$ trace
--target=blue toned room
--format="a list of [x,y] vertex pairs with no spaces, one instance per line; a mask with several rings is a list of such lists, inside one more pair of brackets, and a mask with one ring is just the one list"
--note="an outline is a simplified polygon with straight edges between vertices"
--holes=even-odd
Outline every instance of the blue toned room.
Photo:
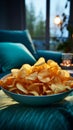
[[0,0],[0,130],[73,130],[73,1],[71,0],[31,0]]

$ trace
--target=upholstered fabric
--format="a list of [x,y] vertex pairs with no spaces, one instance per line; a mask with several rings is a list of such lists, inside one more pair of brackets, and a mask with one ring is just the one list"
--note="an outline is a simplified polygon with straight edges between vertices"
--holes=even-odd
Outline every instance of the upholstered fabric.
[[50,51],[46,50],[37,50],[37,54],[39,58],[40,57],[43,56],[46,60],[51,59],[55,61],[59,64],[62,62],[62,53],[61,52],[53,51],[48,50]]
[[34,53],[35,55],[36,51],[34,45],[31,38],[30,34],[28,30],[22,30],[24,31],[20,30],[0,30],[0,42],[10,42],[19,43],[23,43],[33,55]]
[[30,106],[22,105],[14,101],[7,96],[1,91],[3,90],[0,90],[0,130],[14,130],[12,129],[17,130],[73,130],[73,96],[69,97],[68,97],[64,100],[61,102],[47,106],[39,107],[40,106],[35,107],[37,106]]
[[20,43],[15,44],[10,42],[0,42],[0,64],[2,67],[2,71],[5,72],[10,70],[11,69],[15,67],[16,68],[22,67],[20,66],[24,64],[24,63],[28,63],[32,65],[33,64],[37,61],[36,60],[29,50],[22,44]]

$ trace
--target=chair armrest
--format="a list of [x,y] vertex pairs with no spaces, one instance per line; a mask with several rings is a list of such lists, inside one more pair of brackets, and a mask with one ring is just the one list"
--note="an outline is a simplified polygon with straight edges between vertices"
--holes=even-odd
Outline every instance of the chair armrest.
[[62,54],[63,53],[54,51],[44,50],[37,50],[37,52],[38,58],[43,57],[47,60],[46,61],[49,59],[51,59],[55,61],[59,64],[62,62]]

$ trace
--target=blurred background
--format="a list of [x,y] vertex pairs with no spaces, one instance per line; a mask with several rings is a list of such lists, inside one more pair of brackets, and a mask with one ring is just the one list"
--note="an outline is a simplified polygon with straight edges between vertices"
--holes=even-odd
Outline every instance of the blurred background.
[[17,30],[21,30],[28,29],[30,33],[34,43],[36,49],[42,49],[58,51],[67,52],[73,52],[73,15],[73,1],[71,0],[35,0],[37,1],[33,0],[0,0],[0,29]]

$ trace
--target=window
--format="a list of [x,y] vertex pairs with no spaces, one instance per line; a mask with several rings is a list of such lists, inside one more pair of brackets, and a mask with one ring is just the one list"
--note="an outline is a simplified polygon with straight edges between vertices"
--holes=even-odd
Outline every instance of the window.
[[[66,1],[68,0],[60,0],[62,1],[57,0],[53,1],[54,0],[50,0],[50,7],[49,9],[49,5],[47,9],[46,7],[47,7],[48,0],[36,0],[38,1],[32,0],[25,0],[26,8],[26,26],[28,30],[29,30],[32,37],[35,45],[37,49],[47,49],[47,44],[51,43],[50,44],[50,48],[48,49],[53,50],[57,49],[54,47],[56,46],[55,43],[56,45],[55,41],[52,41],[51,38],[55,36],[59,36],[59,37],[61,36],[61,32],[59,27],[54,24],[54,19],[56,15],[59,15],[62,19],[62,14],[65,13],[68,17],[69,15],[69,2]],[[50,9],[50,16],[49,21],[46,21],[49,19],[46,19],[47,13],[48,15],[47,11],[48,13]],[[68,33],[65,27],[64,32],[64,38],[65,36],[67,37],[68,35]],[[47,36],[47,37],[46,38],[46,35],[48,31],[49,29],[49,34]],[[65,8],[65,5],[68,4],[67,8]],[[49,23],[49,26],[46,27],[46,23],[48,25]],[[53,3],[54,1],[54,5]],[[60,1],[60,5],[59,3]],[[47,38],[48,39],[47,40],[46,39]],[[49,15],[48,16],[49,18]]]
[[[62,14],[65,13],[67,17],[67,21],[65,22],[68,22],[69,15],[70,3],[66,1],[68,0],[60,0],[62,1],[56,0],[54,1],[54,5],[53,2],[53,0],[50,0],[50,35],[53,36],[61,36],[61,33],[59,27],[54,24],[54,19],[58,14],[60,18],[62,21]],[[68,36],[68,32],[67,31],[65,27],[64,34],[63,36],[66,37]],[[66,8],[64,7],[67,6]]]
[[26,27],[29,29],[32,36],[33,38],[37,37],[35,38],[39,37],[39,38],[43,37],[44,39],[45,33],[45,26],[46,12],[46,0],[43,0],[43,3],[42,0],[36,0],[38,1],[30,0],[26,0],[26,19],[27,23],[26,21]]

